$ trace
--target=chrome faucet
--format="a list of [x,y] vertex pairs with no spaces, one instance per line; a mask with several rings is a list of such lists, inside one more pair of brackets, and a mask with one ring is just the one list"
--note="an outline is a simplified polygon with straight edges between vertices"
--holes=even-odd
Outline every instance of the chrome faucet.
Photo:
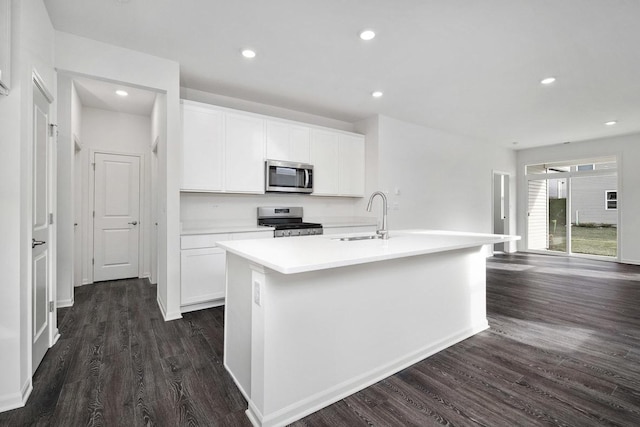
[[374,197],[377,195],[381,196],[383,204],[382,211],[383,209],[382,216],[382,227],[376,231],[377,235],[381,238],[385,240],[389,238],[389,234],[387,228],[387,197],[383,192],[379,191],[375,191],[370,197],[367,207],[367,211],[371,213],[372,204]]

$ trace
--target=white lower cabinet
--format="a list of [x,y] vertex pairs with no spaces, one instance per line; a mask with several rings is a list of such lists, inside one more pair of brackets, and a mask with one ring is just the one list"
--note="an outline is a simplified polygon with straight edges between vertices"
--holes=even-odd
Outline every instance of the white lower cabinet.
[[224,305],[226,280],[225,275],[225,264],[226,260],[225,251],[217,246],[217,241],[265,238],[273,238],[273,231],[258,231],[254,232],[245,232],[214,234],[203,234],[182,236],[181,241],[181,313]]
[[[199,305],[209,302],[208,306],[214,306],[223,304],[225,295],[225,250],[215,247],[211,248],[182,250],[181,259],[181,303],[182,311],[189,311],[201,308]],[[191,310],[184,310],[190,306]]]

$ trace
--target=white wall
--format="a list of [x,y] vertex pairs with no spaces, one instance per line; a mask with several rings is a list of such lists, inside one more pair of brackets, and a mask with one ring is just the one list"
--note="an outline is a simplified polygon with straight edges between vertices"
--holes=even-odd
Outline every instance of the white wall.
[[[54,43],[54,32],[42,0],[14,0],[10,2],[12,7],[11,74],[11,91],[9,95],[0,97],[0,216],[0,296],[0,411],[22,406],[31,390],[31,349],[29,341],[31,324],[30,318],[31,278],[31,168],[32,71],[37,70],[51,94],[56,95],[56,80],[53,65]],[[55,105],[52,112],[55,120]]]
[[166,138],[161,140],[158,153],[158,303],[166,320],[181,318],[180,309],[180,208],[181,154],[179,64],[173,61],[57,31],[55,35],[56,50],[55,65],[59,70],[132,85],[166,94]]
[[368,215],[364,209],[360,210],[355,209],[361,199],[355,198],[331,197],[323,197],[293,194],[270,194],[258,195],[191,193],[181,193],[181,222],[187,226],[194,223],[208,223],[224,225],[257,225],[257,215],[256,208],[260,206],[302,206],[304,210],[304,219],[308,221],[321,221],[326,218],[335,217],[363,217]]
[[[585,159],[604,156],[618,155],[618,176],[619,180],[618,195],[618,207],[620,211],[619,236],[619,254],[621,262],[636,264],[640,264],[640,193],[637,189],[640,177],[640,134],[623,136],[591,140],[523,150],[517,152],[518,172],[518,218],[518,233],[524,236],[525,231],[527,210],[526,201],[526,182],[524,178],[524,166],[528,164]],[[519,246],[523,251],[526,246],[523,240]]]
[[81,129],[83,149],[78,154],[82,178],[81,185],[82,217],[80,223],[80,231],[82,235],[82,245],[81,258],[77,261],[82,263],[82,284],[92,283],[93,279],[92,257],[93,251],[93,234],[91,217],[93,209],[93,203],[90,188],[93,184],[92,164],[94,152],[139,155],[141,168],[141,218],[139,219],[141,236],[140,253],[140,275],[148,278],[150,271],[150,237],[151,233],[150,204],[151,179],[149,162],[151,151],[151,117],[129,114],[87,107],[82,107],[82,125]]
[[[390,208],[388,218],[390,228],[424,228],[491,233],[493,228],[492,205],[493,170],[498,170],[515,175],[516,164],[513,150],[500,148],[466,137],[424,127],[380,115],[377,120],[371,119],[360,124],[378,145],[378,152],[367,153],[367,168],[376,168],[372,163],[377,161],[377,184],[369,182],[369,190],[379,189],[388,194]],[[511,215],[512,219],[511,230],[515,230],[515,215]],[[512,185],[511,200],[515,200],[515,186]],[[375,208],[379,212],[381,202],[375,201]],[[368,175],[368,181],[375,179],[373,175]],[[510,211],[515,212],[514,205]]]

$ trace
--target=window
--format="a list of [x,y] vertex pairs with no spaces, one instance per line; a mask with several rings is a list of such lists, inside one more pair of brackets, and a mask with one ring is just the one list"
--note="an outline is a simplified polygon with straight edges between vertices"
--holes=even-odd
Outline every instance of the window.
[[605,192],[605,209],[608,210],[617,210],[617,191],[609,190]]

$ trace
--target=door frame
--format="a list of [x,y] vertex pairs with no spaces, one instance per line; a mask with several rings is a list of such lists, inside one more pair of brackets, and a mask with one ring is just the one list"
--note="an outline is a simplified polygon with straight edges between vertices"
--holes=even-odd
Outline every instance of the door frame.
[[[93,213],[95,210],[95,154],[119,155],[139,158],[140,175],[139,196],[138,200],[140,216],[139,223],[141,225],[138,237],[138,278],[143,277],[144,271],[144,255],[145,251],[144,244],[146,232],[148,226],[144,208],[144,203],[146,192],[145,155],[142,153],[131,153],[99,149],[89,149],[89,162],[88,166],[89,174],[88,204],[86,205],[88,209],[87,216],[87,228],[83,231],[87,233],[88,245],[90,249],[90,258],[95,259],[94,236],[94,229],[95,225]],[[88,276],[90,284],[94,283],[94,270],[93,263],[86,263],[90,266]]]
[[[44,80],[35,68],[32,71],[32,78],[29,87],[29,101],[30,105],[28,118],[29,124],[28,131],[30,159],[28,166],[29,183],[28,188],[28,242],[32,239],[33,209],[33,164],[35,153],[33,149],[33,142],[34,134],[33,123],[34,95],[33,90],[40,90],[49,104],[49,124],[48,141],[50,152],[47,160],[48,166],[48,197],[49,211],[54,220],[50,225],[48,232],[49,255],[48,259],[47,274],[49,275],[48,288],[49,303],[53,302],[53,309],[48,311],[48,348],[52,347],[58,340],[60,336],[57,326],[56,281],[56,218],[57,214],[56,205],[56,195],[55,191],[57,171],[56,166],[57,125],[53,124],[55,117],[55,98],[48,88]],[[33,364],[33,276],[32,269],[33,257],[30,243],[28,249],[28,258],[27,315],[27,325],[26,332],[28,341],[27,352],[28,373],[32,378]],[[50,130],[55,129],[55,134]]]
[[[491,175],[491,227],[492,233],[495,233],[494,217],[496,213],[494,207],[495,196],[496,197],[494,184],[496,176],[504,176],[508,177],[509,183],[508,188],[508,192],[506,196],[506,207],[505,205],[507,219],[505,222],[503,234],[509,234],[511,231],[511,224],[512,211],[511,204],[512,180],[513,174],[508,172],[497,170],[492,170]],[[509,253],[513,252],[509,242],[504,242],[504,252]],[[491,253],[494,252],[495,245],[491,245]]]
[[[575,253],[571,251],[571,231],[566,232],[567,250],[563,252],[544,250],[528,249],[529,235],[528,231],[529,227],[528,206],[524,205],[523,216],[524,222],[523,239],[523,252],[556,256],[564,256],[590,259],[613,262],[624,262],[622,251],[622,231],[623,227],[622,214],[622,205],[619,200],[624,200],[622,175],[623,175],[622,155],[619,151],[611,155],[616,157],[616,167],[618,199],[617,220],[617,255],[614,257]],[[552,179],[563,178],[567,178],[567,224],[571,224],[571,179],[575,177],[598,176],[606,176],[609,172],[606,170],[598,171],[572,172],[563,172],[554,174]],[[530,175],[524,173],[523,186],[524,201],[528,200],[529,194],[529,181],[534,180],[548,180],[548,174]],[[526,171],[527,164],[522,164],[523,171]],[[567,162],[581,161],[579,160],[570,160]]]

